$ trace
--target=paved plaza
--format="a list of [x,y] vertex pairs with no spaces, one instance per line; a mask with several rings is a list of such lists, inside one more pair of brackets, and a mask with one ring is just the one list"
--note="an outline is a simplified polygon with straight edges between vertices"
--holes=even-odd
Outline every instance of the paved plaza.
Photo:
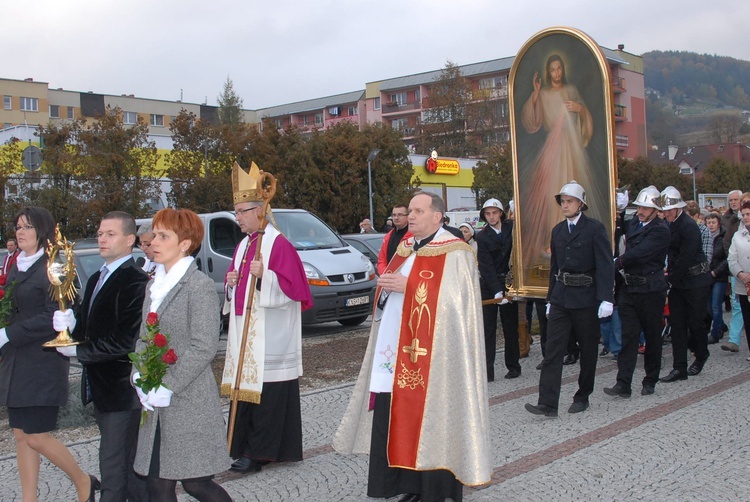
[[[739,501],[750,500],[750,481],[746,478],[750,460],[750,364],[746,344],[734,355],[711,345],[711,356],[701,374],[682,382],[657,385],[654,396],[641,397],[642,357],[635,375],[632,399],[615,398],[605,395],[601,388],[615,384],[616,364],[609,356],[600,358],[595,389],[589,411],[571,416],[566,411],[577,387],[578,365],[564,367],[559,419],[534,416],[524,410],[524,402],[536,403],[539,372],[534,368],[542,360],[538,343],[532,345],[530,357],[522,360],[523,376],[514,380],[503,380],[502,357],[498,357],[498,381],[489,384],[491,432],[494,472],[489,486],[464,489],[466,501],[576,501],[580,500]],[[309,393],[302,397],[305,461],[266,467],[258,474],[243,475],[227,472],[217,478],[236,501],[365,501],[368,458],[364,455],[344,456],[332,451],[331,440],[344,411],[352,388],[348,385]],[[65,475],[44,460],[40,472],[40,501],[75,501],[75,491]],[[0,500],[7,501],[22,500],[14,455],[0,458]],[[97,474],[98,437],[68,445],[85,470]],[[671,369],[671,348],[666,345],[662,375]],[[194,500],[182,492],[180,500]]]

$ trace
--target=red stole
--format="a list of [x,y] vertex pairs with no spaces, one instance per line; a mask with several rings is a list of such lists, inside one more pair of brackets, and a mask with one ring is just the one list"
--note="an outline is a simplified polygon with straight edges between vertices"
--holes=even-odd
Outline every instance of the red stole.
[[[438,301],[446,255],[441,254],[436,256],[417,256],[408,278],[405,293],[391,403],[391,410],[388,445],[388,460],[391,467],[415,468],[422,429],[423,415],[429,381],[431,360]],[[399,267],[406,258],[396,254],[387,268],[393,270]]]

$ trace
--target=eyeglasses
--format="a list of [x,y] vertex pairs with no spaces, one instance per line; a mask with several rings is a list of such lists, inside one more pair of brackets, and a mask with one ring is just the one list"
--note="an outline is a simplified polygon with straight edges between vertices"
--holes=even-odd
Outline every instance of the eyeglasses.
[[403,213],[394,213],[391,215],[393,218],[400,217],[404,217],[408,216],[407,214]]
[[243,214],[254,210],[258,208],[260,206],[254,206],[254,207],[243,209],[239,209],[235,211],[237,215]]
[[14,227],[16,231],[18,231],[22,229],[26,231],[29,231],[35,228],[31,225],[26,224],[28,225],[17,225]]

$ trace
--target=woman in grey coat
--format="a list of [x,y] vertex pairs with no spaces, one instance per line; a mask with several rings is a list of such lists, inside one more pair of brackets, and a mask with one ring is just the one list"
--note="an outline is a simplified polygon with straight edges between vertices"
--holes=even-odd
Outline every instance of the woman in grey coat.
[[[141,337],[147,334],[146,319],[151,311],[158,315],[160,332],[169,336],[169,346],[177,355],[177,362],[168,367],[162,386],[146,395],[136,386],[145,409],[150,409],[140,430],[134,468],[137,473],[147,476],[151,500],[177,501],[175,491],[177,480],[181,481],[186,492],[201,501],[232,501],[226,491],[212,480],[214,475],[227,469],[230,465],[225,436],[225,428],[216,381],[210,364],[217,351],[219,340],[219,306],[213,281],[197,269],[190,255],[203,239],[203,226],[199,217],[190,210],[163,209],[156,214],[153,221],[154,238],[151,245],[157,267],[155,276],[148,288],[144,304]],[[144,341],[138,340],[136,351],[144,349]],[[140,375],[133,374],[134,383]]]

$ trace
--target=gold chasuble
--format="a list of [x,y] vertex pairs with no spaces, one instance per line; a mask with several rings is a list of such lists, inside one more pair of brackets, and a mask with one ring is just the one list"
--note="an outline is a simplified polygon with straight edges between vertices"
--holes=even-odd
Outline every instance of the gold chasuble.
[[[448,469],[463,484],[473,486],[489,483],[491,474],[486,365],[478,271],[474,252],[464,241],[447,232],[440,232],[431,242],[417,251],[407,279],[400,325],[391,399],[391,411],[388,442],[388,464],[392,467],[420,470]],[[369,394],[374,355],[381,326],[381,320],[376,309],[364,361],[345,415],[333,441],[334,448],[341,453],[369,453],[372,422]],[[397,271],[413,254],[414,237],[401,242],[385,273]],[[378,289],[376,299],[382,294]]]

